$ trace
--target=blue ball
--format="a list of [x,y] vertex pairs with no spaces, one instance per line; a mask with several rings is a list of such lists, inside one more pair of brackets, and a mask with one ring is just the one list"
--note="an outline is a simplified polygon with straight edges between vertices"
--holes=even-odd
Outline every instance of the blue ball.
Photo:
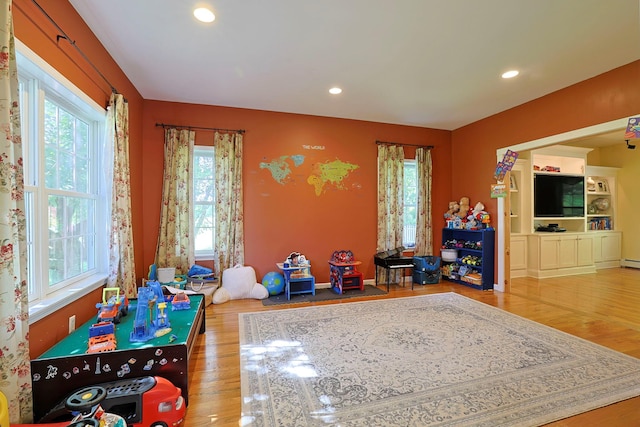
[[266,274],[263,278],[262,283],[267,289],[270,295],[277,295],[283,292],[285,284],[284,281],[284,276],[278,272],[273,271]]

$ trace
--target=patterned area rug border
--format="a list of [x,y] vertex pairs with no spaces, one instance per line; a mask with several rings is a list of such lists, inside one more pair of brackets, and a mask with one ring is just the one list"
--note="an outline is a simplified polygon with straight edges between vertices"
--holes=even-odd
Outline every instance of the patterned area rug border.
[[262,426],[310,426],[330,424],[345,426],[538,426],[640,395],[640,360],[455,293],[443,293],[422,296],[366,301],[239,314],[243,425]]

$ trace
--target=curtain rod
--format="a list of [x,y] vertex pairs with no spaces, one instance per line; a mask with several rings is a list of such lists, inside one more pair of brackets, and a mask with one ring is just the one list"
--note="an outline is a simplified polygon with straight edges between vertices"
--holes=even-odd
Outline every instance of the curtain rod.
[[432,149],[435,147],[432,145],[425,146],[421,145],[411,144],[407,144],[392,142],[382,141],[376,140],[376,144],[379,145],[387,144],[394,145],[423,148]]
[[228,132],[234,132],[242,134],[247,131],[240,129],[239,130],[231,129],[217,128],[209,127],[189,126],[160,123],[155,124],[156,127],[171,128],[183,128],[191,130],[217,131]]
[[44,9],[40,6],[36,0],[31,0],[37,7],[46,17],[57,29],[61,34],[58,34],[56,38],[56,42],[59,42],[60,39],[64,39],[68,41],[84,59],[99,75],[110,87],[113,93],[118,93],[117,89],[116,89],[102,73],[89,59],[80,49],[76,44],[75,41],[71,40],[69,37],[62,29]]

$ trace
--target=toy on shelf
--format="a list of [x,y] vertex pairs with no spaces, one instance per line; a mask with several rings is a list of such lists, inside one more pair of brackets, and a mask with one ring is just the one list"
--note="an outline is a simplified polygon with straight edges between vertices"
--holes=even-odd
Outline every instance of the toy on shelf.
[[470,210],[470,199],[467,197],[462,197],[460,200],[459,207],[459,211],[455,215],[464,220],[467,216]]
[[92,325],[89,329],[89,340],[87,353],[97,353],[115,350],[117,344],[115,334],[115,325],[111,322],[100,322]]
[[489,213],[484,210],[485,208],[483,202],[477,202],[473,208],[470,208],[470,201],[468,197],[462,197],[459,204],[455,201],[449,203],[449,210],[444,215],[446,223],[446,228],[453,229],[460,229],[475,230],[491,228],[490,224],[491,220]]
[[128,297],[125,294],[121,295],[120,292],[121,292],[120,288],[104,288],[103,291],[102,302],[96,304],[96,308],[98,308],[98,322],[112,322],[118,324],[120,321],[121,317],[128,315],[129,303]]
[[460,204],[456,201],[451,201],[448,206],[449,208],[447,212],[445,212],[444,216],[445,220],[451,220],[457,213],[460,209]]

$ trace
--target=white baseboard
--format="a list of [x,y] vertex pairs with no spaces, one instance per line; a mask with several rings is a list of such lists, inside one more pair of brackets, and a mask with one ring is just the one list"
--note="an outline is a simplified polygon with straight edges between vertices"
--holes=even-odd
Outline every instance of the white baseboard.
[[636,268],[640,268],[640,260],[638,260],[624,259],[623,261],[622,259],[621,265],[624,267]]

